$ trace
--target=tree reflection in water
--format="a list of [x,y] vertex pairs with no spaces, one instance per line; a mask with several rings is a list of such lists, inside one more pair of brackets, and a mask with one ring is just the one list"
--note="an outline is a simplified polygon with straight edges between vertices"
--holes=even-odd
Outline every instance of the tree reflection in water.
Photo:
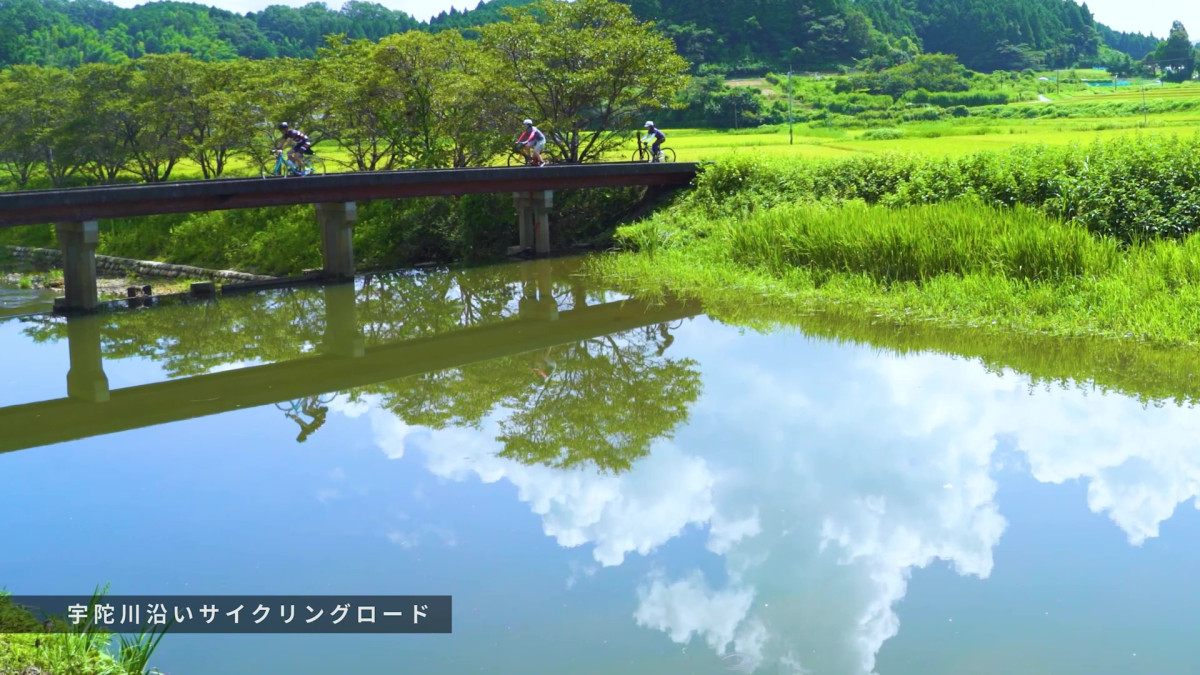
[[[480,428],[486,417],[497,423],[503,456],[527,463],[541,463],[560,468],[590,464],[603,471],[622,472],[647,453],[653,441],[671,436],[700,394],[700,377],[696,362],[666,356],[681,322],[661,323],[580,340],[574,336],[603,332],[604,321],[591,310],[616,305],[620,297],[589,285],[577,262],[569,259],[478,268],[365,275],[349,286],[307,286],[161,305],[152,311],[104,313],[97,317],[103,359],[137,358],[156,362],[168,378],[190,377],[257,364],[280,363],[308,357],[352,357],[356,349],[388,348],[406,343],[434,345],[444,338],[457,347],[437,356],[442,362],[455,363],[455,348],[507,355],[343,391],[353,403],[369,395],[407,424],[437,429],[452,426]],[[301,428],[296,441],[303,443],[325,423],[334,391],[324,395],[275,405]],[[29,321],[25,332],[38,342],[67,339],[66,323],[48,314]],[[504,333],[514,340],[511,351],[490,342],[491,329],[504,324],[527,327]],[[528,342],[553,344],[560,333],[563,343],[529,351]]]

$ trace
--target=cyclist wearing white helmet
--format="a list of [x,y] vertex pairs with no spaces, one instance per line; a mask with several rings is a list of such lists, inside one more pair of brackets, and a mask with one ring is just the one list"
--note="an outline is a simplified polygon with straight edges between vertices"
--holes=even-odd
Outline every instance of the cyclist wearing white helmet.
[[[531,119],[524,119],[525,130],[517,140],[517,144],[521,146],[521,152],[527,156],[528,163],[533,166],[542,166],[547,163],[541,158],[541,153],[544,149],[546,140],[543,132],[536,128]],[[532,154],[532,159],[528,159],[530,151]]]
[[648,143],[652,138],[654,142],[651,149],[650,157],[651,155],[650,163],[662,161],[660,153],[660,149],[666,138],[662,131],[657,129],[652,121],[648,121],[643,125],[647,130],[647,134],[642,140],[643,143]]

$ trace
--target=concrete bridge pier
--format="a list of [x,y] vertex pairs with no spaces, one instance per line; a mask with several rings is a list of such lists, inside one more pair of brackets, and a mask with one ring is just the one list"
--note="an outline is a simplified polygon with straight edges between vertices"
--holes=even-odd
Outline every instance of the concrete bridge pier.
[[109,383],[103,369],[99,318],[92,316],[80,316],[67,318],[68,345],[70,365],[67,377],[68,398],[92,402],[109,401]]
[[60,222],[55,225],[56,237],[63,255],[64,281],[65,297],[56,300],[54,309],[69,312],[90,312],[95,310],[98,304],[97,281],[95,258],[95,252],[98,242],[98,220],[79,222]]
[[553,294],[552,265],[551,260],[540,260],[531,265],[523,265],[522,270],[522,296],[518,304],[518,312],[520,317],[550,320],[557,320],[559,314],[558,303]]
[[519,239],[521,248],[527,250],[534,247],[536,253],[550,253],[549,218],[549,210],[553,205],[553,191],[534,191],[532,192],[514,192],[514,205],[517,211],[518,219]]
[[353,278],[355,270],[353,251],[353,228],[357,218],[356,201],[343,203],[318,203],[314,204],[317,219],[321,232],[323,271],[326,276],[334,278]]
[[325,304],[325,324],[324,343],[326,352],[333,355],[352,358],[362,357],[365,353],[365,341],[358,328],[356,310],[356,286],[354,281],[327,285],[323,289]]

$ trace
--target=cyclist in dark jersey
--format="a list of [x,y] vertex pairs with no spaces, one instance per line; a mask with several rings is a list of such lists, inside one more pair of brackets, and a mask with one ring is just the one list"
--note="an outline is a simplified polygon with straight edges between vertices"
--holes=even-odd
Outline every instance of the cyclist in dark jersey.
[[290,128],[287,122],[280,122],[277,128],[284,134],[276,149],[281,149],[289,140],[294,141],[293,147],[289,150],[288,155],[289,158],[302,174],[304,171],[305,165],[303,159],[304,155],[309,155],[313,154],[310,138],[298,130]]
[[651,157],[650,162],[656,162],[660,161],[659,153],[662,145],[665,141],[665,135],[660,130],[656,129],[652,121],[647,121],[644,126],[647,130],[647,135],[642,139],[643,143],[648,142],[653,138],[654,142],[651,148]]

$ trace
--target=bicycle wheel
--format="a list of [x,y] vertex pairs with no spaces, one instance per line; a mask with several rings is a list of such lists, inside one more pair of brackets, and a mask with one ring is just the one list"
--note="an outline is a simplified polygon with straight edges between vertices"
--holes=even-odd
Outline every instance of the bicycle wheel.
[[507,160],[507,164],[509,167],[518,166],[523,166],[527,163],[525,157],[517,153],[509,153]]
[[324,160],[318,157],[312,156],[307,158],[307,163],[310,170],[307,175],[324,175],[326,171]]
[[635,151],[632,156],[631,159],[632,162],[638,162],[645,161],[643,153],[640,151]]
[[673,149],[666,147],[662,147],[661,152],[663,157],[662,160],[664,162],[676,162],[676,157],[675,153]]

